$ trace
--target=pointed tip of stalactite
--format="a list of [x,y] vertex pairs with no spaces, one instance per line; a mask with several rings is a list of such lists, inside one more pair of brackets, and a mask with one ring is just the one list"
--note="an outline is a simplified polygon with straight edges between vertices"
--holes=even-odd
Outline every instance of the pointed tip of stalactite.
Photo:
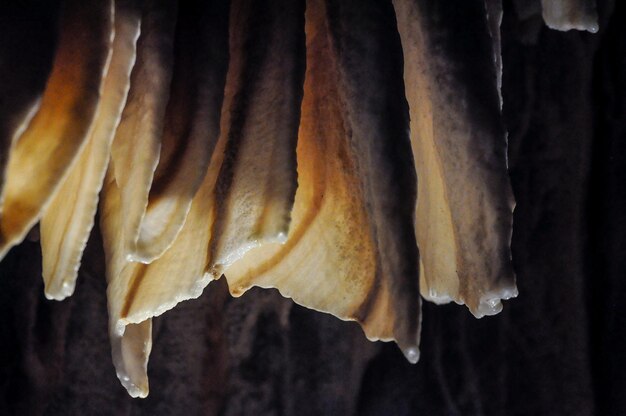
[[419,361],[420,355],[420,351],[418,347],[416,346],[412,346],[407,348],[402,349],[402,351],[405,357],[411,364],[415,364]]
[[599,25],[596,18],[592,21],[589,22],[584,26],[585,27],[578,30],[585,30],[593,34],[598,33],[599,29]]
[[450,303],[454,301],[454,300],[449,294],[445,293],[440,293],[435,290],[430,288],[427,293],[422,293],[422,297],[426,300],[430,302],[438,305],[442,305]]
[[418,308],[419,312],[415,326],[404,335],[406,336],[396,339],[396,343],[409,363],[416,365],[420,358],[420,352],[421,332],[423,316],[421,302],[422,304],[421,297],[418,300]]
[[150,319],[137,324],[131,324],[124,320],[120,320],[110,327],[110,336],[112,348],[112,357],[118,379],[131,397],[136,398],[146,398],[149,392],[149,382],[147,372],[147,366],[152,347],[152,323]]
[[148,250],[140,250],[136,248],[135,250],[126,254],[126,260],[131,263],[149,264],[159,259],[171,246],[171,243],[163,250],[152,251]]
[[598,16],[594,0],[586,4],[582,5],[575,1],[559,0],[548,1],[542,0],[542,12],[543,18],[547,26],[552,29],[562,31],[576,30],[581,31],[586,31],[591,33],[595,33],[599,32]]
[[586,31],[593,34],[597,33],[599,30],[599,24],[595,21],[573,23],[571,22],[554,22],[546,21],[546,24],[549,28],[560,31],[569,31],[571,30]]
[[407,361],[412,364],[416,364],[420,358],[420,350],[419,346],[420,342],[421,322],[421,315],[420,317],[420,321],[417,333],[412,336],[409,341],[400,339],[396,339],[396,344],[400,349]]
[[481,301],[475,311],[471,311],[474,316],[479,319],[488,316],[492,316],[497,314],[501,312],[503,308],[501,300],[497,298],[492,298],[485,300]]
[[511,299],[518,296],[518,290],[515,284],[513,285],[490,291],[481,295],[476,306],[463,300],[457,300],[445,293],[440,293],[432,289],[421,296],[428,301],[438,305],[442,305],[454,302],[459,305],[465,305],[475,318],[479,319],[488,316],[498,315],[503,309],[502,301]]
[[44,290],[44,294],[47,300],[52,300],[61,301],[73,295],[75,288],[75,280],[73,279],[71,280],[63,280],[63,282],[60,286],[58,285],[52,287],[46,284]]
[[122,385],[127,391],[130,396],[134,398],[146,398],[149,393],[149,384],[147,376],[141,379],[140,382],[136,382],[126,371],[126,367],[116,369],[116,374],[118,379]]
[[488,316],[492,316],[501,312],[503,308],[502,301],[514,298],[518,296],[518,291],[515,285],[511,287],[506,287],[496,291],[487,292],[480,297],[478,305],[475,310],[470,308],[471,313],[478,319]]
[[138,385],[132,382],[130,378],[126,375],[119,372],[117,372],[117,376],[120,382],[127,391],[129,395],[133,398],[146,398],[149,393],[149,386],[147,382],[141,385]]

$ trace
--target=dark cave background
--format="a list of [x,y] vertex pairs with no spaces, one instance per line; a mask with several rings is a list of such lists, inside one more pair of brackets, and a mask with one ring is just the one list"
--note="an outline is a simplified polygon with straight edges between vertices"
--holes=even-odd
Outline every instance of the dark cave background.
[[229,297],[224,279],[210,285],[199,299],[186,302],[154,321],[154,344],[149,366],[150,394],[146,400],[131,399],[116,379],[109,348],[102,249],[97,229],[89,243],[74,296],[61,303],[44,299],[39,242],[27,241],[12,250],[0,266],[0,415],[40,415],[366,415],[626,415],[626,3],[599,0],[600,33],[550,31],[541,20],[538,1],[505,1],[502,30],[504,118],[509,132],[509,168],[517,203],[512,245],[519,297],[506,302],[502,314],[477,320],[463,306],[424,304],[420,363],[410,366],[394,344],[369,343],[358,326],[296,306],[272,290],[255,289],[237,300]]

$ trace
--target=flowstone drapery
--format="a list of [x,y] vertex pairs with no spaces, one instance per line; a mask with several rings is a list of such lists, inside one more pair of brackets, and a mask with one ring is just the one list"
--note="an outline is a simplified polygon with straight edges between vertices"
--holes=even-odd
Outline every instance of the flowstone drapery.
[[[255,2],[248,0],[183,2],[93,1],[68,0],[41,13],[30,2],[2,6],[8,22],[2,53],[3,98],[0,116],[1,169],[0,252],[4,255],[39,223],[47,298],[62,299],[72,294],[83,250],[93,227],[98,205],[105,254],[110,336],[117,375],[133,397],[148,394],[147,364],[152,344],[152,319],[184,300],[198,297],[211,281],[225,276],[232,294],[238,296],[253,286],[274,287],[301,305],[360,323],[368,339],[396,341],[411,363],[419,360],[420,296],[437,303],[464,303],[476,317],[499,313],[502,300],[517,296],[510,254],[513,201],[507,170],[506,135],[501,118],[500,3],[482,0],[442,2],[436,0]],[[543,1],[544,19],[552,28],[598,30],[595,7],[586,1]],[[13,33],[30,23],[34,47],[26,51]]]

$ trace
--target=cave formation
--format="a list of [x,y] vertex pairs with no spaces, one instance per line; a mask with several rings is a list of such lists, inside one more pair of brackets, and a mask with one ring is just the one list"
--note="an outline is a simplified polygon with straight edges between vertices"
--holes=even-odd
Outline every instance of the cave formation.
[[[0,74],[4,74],[0,106],[0,297],[4,414],[132,411],[161,414],[481,414],[617,414],[626,406],[621,396],[621,274],[623,261],[621,189],[625,47],[622,4],[584,0],[548,0],[527,2],[406,0],[190,1],[66,1],[8,3],[1,7]],[[132,397],[147,397],[149,373],[152,393],[143,401],[131,401],[112,381],[114,373]],[[395,341],[407,359],[398,361],[398,350],[363,340]],[[301,307],[333,314],[348,324]]]

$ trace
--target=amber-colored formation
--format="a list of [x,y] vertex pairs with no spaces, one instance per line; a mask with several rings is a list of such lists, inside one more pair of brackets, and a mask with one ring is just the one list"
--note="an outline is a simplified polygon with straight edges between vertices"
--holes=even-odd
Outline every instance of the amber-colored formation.
[[[360,323],[369,340],[395,340],[412,363],[419,359],[420,294],[430,301],[464,303],[476,317],[499,313],[502,300],[517,295],[510,257],[513,198],[507,174],[506,135],[501,122],[499,23],[502,9],[499,0],[453,0],[454,6],[438,0],[301,0],[278,2],[235,0],[144,2],[133,0],[66,0],[41,32],[56,39],[54,52],[28,75],[1,66],[5,91],[15,104],[0,106],[1,163],[0,254],[19,243],[39,220],[46,296],[60,300],[72,294],[82,254],[98,210],[106,257],[111,345],[118,376],[133,397],[148,395],[147,365],[151,347],[151,319],[187,299],[198,297],[211,281],[225,275],[232,294],[238,296],[253,286],[273,287],[302,305]],[[545,21],[555,28],[597,30],[594,6],[586,1],[543,1]],[[4,7],[9,20],[34,7],[28,2]],[[1,53],[15,56],[15,45],[9,41]]]

